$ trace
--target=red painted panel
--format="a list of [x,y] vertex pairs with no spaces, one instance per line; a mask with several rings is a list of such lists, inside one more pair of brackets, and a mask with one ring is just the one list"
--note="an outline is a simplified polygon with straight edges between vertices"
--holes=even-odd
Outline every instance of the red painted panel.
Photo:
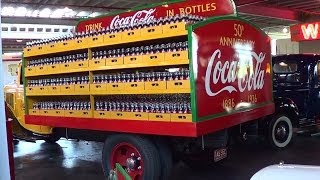
[[[195,29],[192,38],[194,69],[196,81],[196,99],[198,116],[199,120],[210,119],[210,116],[224,115],[232,117],[228,115],[245,108],[246,110],[253,109],[260,104],[272,103],[272,86],[271,63],[271,51],[270,38],[263,32],[249,24],[237,18],[222,18],[217,21]],[[258,117],[262,117],[268,115],[267,111],[258,115]],[[252,120],[251,116],[243,116],[244,120]],[[226,119],[226,121],[231,121],[231,119]]]
[[225,116],[211,120],[204,121],[199,123],[197,123],[197,136],[199,136],[207,134],[214,132],[237,125],[240,123],[238,122],[243,123],[252,120],[260,118],[261,114],[272,114],[274,111],[274,104],[270,104],[263,107],[258,108],[243,112],[235,113],[231,115],[227,116]]
[[180,123],[162,122],[140,121],[111,120],[100,119],[86,118],[59,117],[56,117],[27,115],[25,118],[27,124],[43,125],[47,126],[56,127],[61,127],[79,129],[93,130],[115,132],[132,133],[162,135],[175,136],[196,137],[196,125],[193,123]]
[[172,16],[179,14],[192,14],[207,17],[226,15],[235,14],[235,8],[232,0],[187,0],[185,1],[155,7],[138,11],[130,11],[117,15],[100,17],[86,20],[79,23],[76,29],[77,32],[88,31],[92,28],[98,30],[104,27],[107,28],[120,27],[118,26],[125,25],[136,24],[141,21],[144,22],[150,22],[154,19],[157,19],[161,17]]
[[294,41],[304,41],[319,40],[320,38],[320,22],[312,22],[314,23],[298,24],[290,27],[291,36],[291,40]]

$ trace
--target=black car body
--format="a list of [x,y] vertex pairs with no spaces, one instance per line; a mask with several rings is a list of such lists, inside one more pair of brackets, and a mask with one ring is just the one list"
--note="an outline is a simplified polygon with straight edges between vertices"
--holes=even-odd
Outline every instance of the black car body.
[[279,55],[273,57],[273,64],[272,64],[274,76],[273,78],[274,98],[277,114],[281,113],[285,114],[291,118],[293,126],[299,128],[310,127],[314,127],[317,123],[320,113],[320,55],[310,54],[295,54],[293,55]]

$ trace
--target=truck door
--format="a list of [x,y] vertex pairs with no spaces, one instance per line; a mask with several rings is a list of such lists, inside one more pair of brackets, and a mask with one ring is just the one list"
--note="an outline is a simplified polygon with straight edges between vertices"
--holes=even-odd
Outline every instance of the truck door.
[[309,118],[319,118],[320,112],[320,108],[319,110],[320,104],[320,65],[320,60],[317,60],[315,64],[314,65],[314,71],[313,73],[309,72],[310,90],[309,98],[310,106],[309,104],[309,109],[311,109],[311,117]]
[[306,73],[304,67],[301,63],[301,62],[295,59],[287,59],[283,58],[285,59],[278,59],[274,60],[273,68],[274,74],[274,83],[275,97],[280,98],[286,98],[291,99],[298,107],[300,115],[302,113],[303,113],[305,106],[305,98],[306,98],[308,94],[308,90],[306,87],[304,76],[302,76],[303,72],[304,74]]

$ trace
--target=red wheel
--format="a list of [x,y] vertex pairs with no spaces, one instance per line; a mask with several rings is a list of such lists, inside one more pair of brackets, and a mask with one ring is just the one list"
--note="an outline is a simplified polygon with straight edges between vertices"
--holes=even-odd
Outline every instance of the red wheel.
[[[110,174],[111,170],[116,169],[116,163],[120,164],[130,177],[134,180],[159,180],[160,178],[161,170],[159,154],[155,145],[147,137],[135,135],[121,134],[115,134],[117,135],[112,135],[107,138],[104,144],[102,156],[102,164],[105,176],[108,178]],[[121,180],[124,178],[120,175],[117,179]]]
[[115,146],[112,151],[111,158],[111,165],[114,169],[116,167],[116,163],[119,163],[128,173],[132,180],[139,180],[142,178],[143,174],[144,166],[142,157],[138,150],[131,144],[123,142]]

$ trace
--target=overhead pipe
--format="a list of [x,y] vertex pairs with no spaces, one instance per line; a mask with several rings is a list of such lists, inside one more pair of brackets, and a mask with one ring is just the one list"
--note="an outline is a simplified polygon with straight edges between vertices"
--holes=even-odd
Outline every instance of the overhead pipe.
[[128,8],[115,7],[111,6],[97,6],[83,5],[79,5],[65,4],[61,5],[49,3],[42,3],[26,2],[18,2],[20,3],[12,2],[5,2],[5,4],[15,4],[13,5],[17,6],[17,4],[25,5],[40,6],[47,6],[62,7],[66,7],[83,8],[100,9],[117,10],[127,10]]
[[238,0],[240,1],[237,1],[241,3],[236,3],[237,7],[241,7],[246,6],[257,4],[269,1],[270,0],[242,0],[244,1]]

